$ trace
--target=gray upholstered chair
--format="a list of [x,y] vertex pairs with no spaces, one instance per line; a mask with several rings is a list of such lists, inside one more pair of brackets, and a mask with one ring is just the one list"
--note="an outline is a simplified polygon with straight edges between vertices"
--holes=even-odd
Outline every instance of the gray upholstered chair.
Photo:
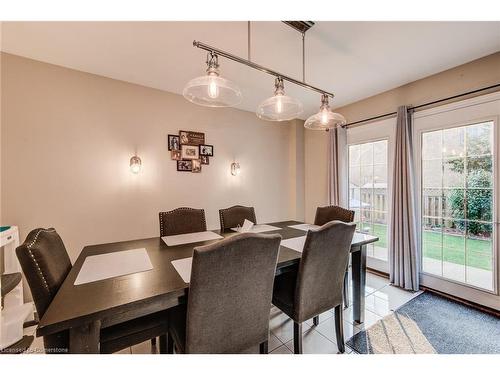
[[167,212],[159,212],[160,236],[166,236],[190,233],[199,232],[207,231],[205,213],[203,209],[197,209],[185,207],[181,207]]
[[320,314],[335,307],[335,324],[337,343],[340,353],[345,351],[343,332],[343,316],[342,295],[344,275],[349,256],[351,243],[355,229],[355,224],[344,223],[339,221],[332,221],[315,230],[308,230],[301,259],[297,272],[287,272],[275,278],[273,294],[273,304],[294,320],[294,350],[296,354],[302,353],[302,323],[309,319],[316,317]]
[[222,232],[223,232],[229,229],[237,227],[238,225],[242,225],[245,219],[249,220],[255,224],[257,223],[256,218],[254,207],[247,207],[239,205],[236,205],[231,207],[219,210],[220,222],[220,227]]
[[325,224],[328,222],[336,220],[348,223],[353,222],[354,218],[355,212],[344,208],[339,206],[326,206],[324,207],[317,207],[314,224],[320,226]]
[[[16,249],[16,253],[31,291],[39,318],[43,316],[71,269],[72,265],[63,242],[54,228],[45,229],[40,228],[31,231],[24,242]],[[112,353],[160,335],[160,352],[166,352],[166,336],[168,328],[168,313],[164,311],[101,329],[100,336],[100,353]],[[63,353],[69,350],[69,331],[63,331],[55,334],[43,336],[45,351],[49,353]]]
[[170,310],[169,321],[168,351],[172,353],[174,343],[177,352],[186,353],[238,353],[260,344],[260,353],[268,353],[269,321],[273,283],[276,270],[277,258],[281,239],[280,235],[245,233],[233,236],[206,246],[194,248],[190,285],[187,303]]
[[[322,226],[328,222],[336,220],[348,223],[350,223],[354,221],[355,212],[351,210],[338,206],[327,206],[323,207],[317,207],[314,224]],[[347,267],[344,279],[344,306],[347,308],[349,305],[349,278],[348,269]],[[319,322],[319,318],[315,318],[314,323],[316,326]]]

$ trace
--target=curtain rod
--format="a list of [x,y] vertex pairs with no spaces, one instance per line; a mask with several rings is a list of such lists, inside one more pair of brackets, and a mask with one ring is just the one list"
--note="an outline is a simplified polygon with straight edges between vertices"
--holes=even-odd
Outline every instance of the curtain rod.
[[[409,106],[407,111],[414,111],[419,109],[425,107],[447,101],[465,96],[466,96],[480,92],[497,88],[500,88],[500,83],[493,85],[489,86],[452,96],[446,98],[440,99],[415,106]],[[372,121],[383,118],[387,117],[391,117],[397,115],[397,111],[388,113],[361,120],[346,124],[345,126],[348,127],[359,124]]]

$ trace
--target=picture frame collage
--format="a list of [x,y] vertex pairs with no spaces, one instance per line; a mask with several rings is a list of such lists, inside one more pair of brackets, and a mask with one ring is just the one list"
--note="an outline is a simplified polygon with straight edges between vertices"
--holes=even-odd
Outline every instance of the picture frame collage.
[[210,157],[214,157],[214,146],[205,143],[205,133],[190,131],[180,130],[178,135],[168,134],[168,150],[170,151],[172,160],[176,161],[177,165],[177,171],[182,172],[200,173],[202,169],[202,165],[210,165]]

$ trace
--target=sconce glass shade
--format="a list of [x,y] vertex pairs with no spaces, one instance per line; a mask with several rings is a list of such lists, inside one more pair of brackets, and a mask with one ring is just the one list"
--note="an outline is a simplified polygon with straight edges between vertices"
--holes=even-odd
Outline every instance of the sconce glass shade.
[[286,95],[285,96],[283,80],[279,76],[275,81],[275,95],[263,101],[257,108],[256,115],[263,120],[274,121],[287,121],[295,119],[302,113],[303,109],[302,103],[296,99]]
[[240,174],[240,167],[239,163],[235,162],[234,161],[231,165],[231,174],[234,176],[236,176]]
[[331,111],[328,102],[328,96],[324,94],[322,97],[322,103],[319,112],[314,115],[310,116],[304,123],[304,127],[311,130],[325,130],[334,129],[342,126],[346,124],[346,119],[341,114],[337,113]]
[[137,156],[133,156],[130,160],[130,169],[132,173],[137,174],[140,172],[142,163],[141,159]]
[[209,53],[207,57],[207,75],[198,77],[193,79],[188,82],[183,91],[183,96],[189,101],[198,105],[210,107],[229,107],[234,106],[240,103],[242,99],[242,95],[239,87],[230,80],[220,77],[219,73],[217,56]]

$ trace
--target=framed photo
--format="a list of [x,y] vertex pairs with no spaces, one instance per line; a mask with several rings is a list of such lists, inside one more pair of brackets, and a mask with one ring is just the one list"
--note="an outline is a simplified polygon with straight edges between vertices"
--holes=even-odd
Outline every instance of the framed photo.
[[205,135],[204,133],[188,131],[181,131],[183,130],[179,131],[180,143],[182,145],[190,145],[197,146],[205,143]]
[[208,145],[203,144],[199,145],[199,154],[203,156],[214,156],[214,154],[213,145]]
[[204,165],[209,165],[209,156],[201,155],[200,156],[201,164]]
[[201,161],[198,159],[194,160],[192,160],[192,172],[195,173],[200,173],[201,171]]
[[182,159],[191,160],[199,159],[199,150],[198,146],[187,145],[183,144],[182,146],[181,144],[181,157]]
[[191,160],[178,160],[177,163],[177,171],[188,172],[192,172],[193,167],[192,162]]
[[171,159],[174,160],[182,160],[181,153],[181,151],[179,150],[172,150],[171,153]]
[[169,134],[168,137],[168,149],[169,151],[176,150],[180,150],[180,137],[177,135],[173,135]]

